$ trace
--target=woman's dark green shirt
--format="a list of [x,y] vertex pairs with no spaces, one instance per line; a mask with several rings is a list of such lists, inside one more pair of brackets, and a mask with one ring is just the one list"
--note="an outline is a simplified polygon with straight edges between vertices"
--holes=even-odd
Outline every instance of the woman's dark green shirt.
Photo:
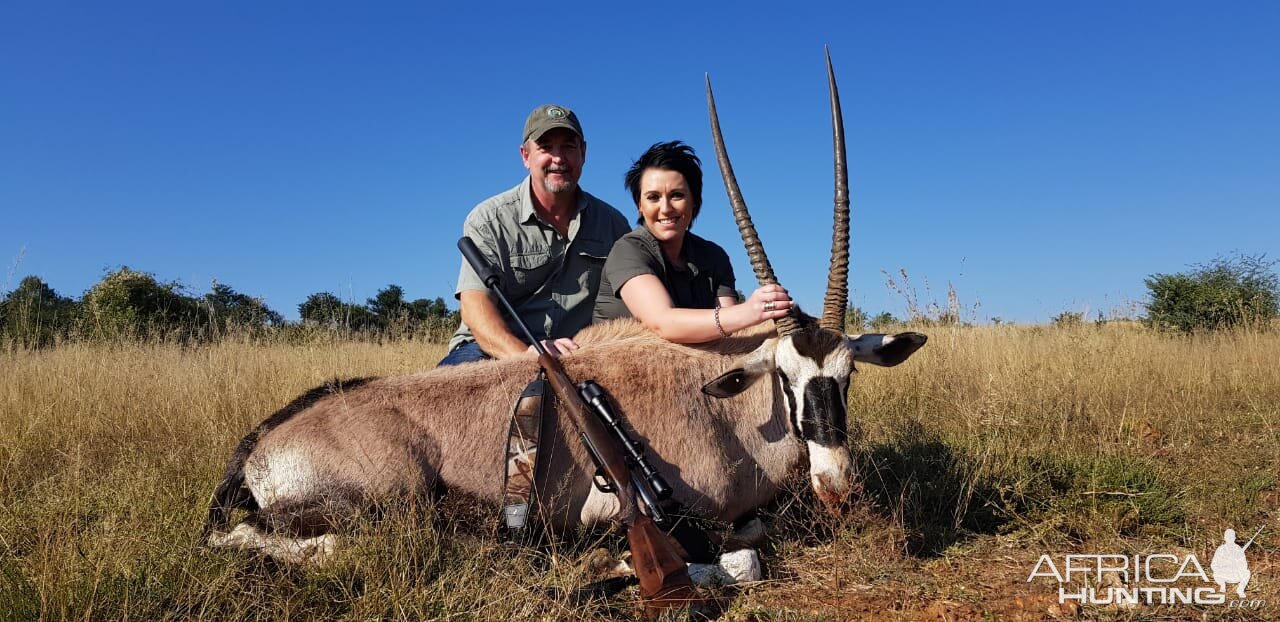
[[715,308],[717,297],[733,297],[737,295],[732,267],[727,255],[721,247],[689,232],[685,233],[681,254],[686,263],[686,268],[678,268],[667,262],[658,242],[647,229],[641,226],[617,240],[611,250],[603,268],[600,286],[593,313],[593,322],[632,316],[620,296],[620,291],[630,279],[643,274],[654,274],[664,285],[675,308]]

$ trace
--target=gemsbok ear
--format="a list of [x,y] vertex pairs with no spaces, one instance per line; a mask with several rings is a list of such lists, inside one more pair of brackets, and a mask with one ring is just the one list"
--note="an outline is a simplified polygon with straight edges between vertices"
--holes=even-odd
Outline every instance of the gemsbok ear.
[[861,335],[849,338],[849,345],[852,351],[856,362],[862,362],[887,367],[895,366],[909,358],[912,354],[926,343],[927,337],[923,334],[911,332],[894,335],[874,334]]

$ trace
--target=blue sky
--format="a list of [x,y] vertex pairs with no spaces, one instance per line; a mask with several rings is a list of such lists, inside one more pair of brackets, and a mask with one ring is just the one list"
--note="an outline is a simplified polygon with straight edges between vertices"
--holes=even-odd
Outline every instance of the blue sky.
[[907,271],[922,301],[943,300],[950,282],[972,320],[1044,321],[1063,310],[1109,313],[1144,298],[1143,278],[1234,252],[1280,255],[1280,4],[1151,2],[815,3],[543,3],[78,3],[16,1],[0,9],[0,291],[38,274],[64,295],[79,296],[108,270],[127,265],[205,292],[215,278],[293,318],[308,293],[327,291],[361,302],[389,283],[401,284],[410,298],[452,297],[459,262],[454,245],[470,207],[524,178],[517,147],[524,117],[538,103],[563,103],[579,112],[589,145],[582,186],[629,215],[635,210],[621,184],[626,166],[652,142],[682,138],[708,162],[704,209],[694,230],[728,249],[745,292],[754,286],[714,164],[703,91],[704,73],[711,74],[732,161],[780,280],[807,309],[820,306],[829,249],[832,190],[830,129],[821,49],[829,44],[843,96],[853,203],[853,297],[866,311],[904,314],[904,297],[886,289],[883,272]]

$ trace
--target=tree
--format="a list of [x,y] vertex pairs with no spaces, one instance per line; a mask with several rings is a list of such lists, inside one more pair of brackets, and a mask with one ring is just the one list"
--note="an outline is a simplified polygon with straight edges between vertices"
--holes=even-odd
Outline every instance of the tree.
[[416,299],[410,304],[413,333],[432,341],[442,341],[447,340],[457,328],[461,320],[460,313],[456,311],[450,311],[444,299],[437,296],[434,300]]
[[299,314],[304,323],[315,324],[331,328],[345,328],[351,330],[364,330],[375,326],[374,314],[364,306],[342,302],[336,295],[328,292],[312,293],[299,307]]
[[341,317],[341,312],[343,304],[339,298],[330,292],[311,293],[298,307],[301,320],[305,323],[311,323],[325,325],[336,322],[337,318]]
[[1273,270],[1276,261],[1267,261],[1263,255],[1237,255],[1217,258],[1207,264],[1195,265],[1190,272],[1171,274],[1154,274],[1144,280],[1150,295],[1145,322],[1159,329],[1187,332],[1222,329],[1242,325],[1266,326],[1277,315],[1280,298],[1280,281]]
[[848,305],[845,311],[845,325],[844,329],[846,333],[859,333],[866,329],[869,318],[867,314],[859,307],[852,305]]
[[901,321],[888,312],[882,312],[871,318],[869,323],[872,329],[878,332],[885,332],[896,325],[901,324]]
[[440,318],[447,318],[450,312],[443,298],[438,297],[433,300],[429,301],[425,299],[417,299],[410,303],[411,316],[415,319],[425,321]]
[[237,292],[229,286],[214,281],[210,293],[205,295],[204,300],[210,323],[221,335],[229,328],[236,328],[256,330],[264,328],[269,325],[276,326],[283,323],[283,317],[278,313],[268,308],[262,300]]
[[409,303],[405,300],[403,290],[399,285],[391,284],[376,293],[375,297],[367,299],[367,308],[372,314],[379,327],[385,329],[394,325],[398,326],[407,323],[409,312]]
[[0,302],[0,339],[21,345],[26,348],[39,348],[53,345],[57,340],[68,337],[73,329],[78,313],[78,304],[73,300],[59,295],[39,277],[29,276],[22,279],[17,288],[7,294]]
[[1084,312],[1063,311],[1051,318],[1051,325],[1061,328],[1073,328],[1082,326],[1084,322]]
[[185,338],[199,333],[203,327],[202,319],[208,315],[202,312],[200,301],[187,295],[179,282],[161,283],[151,274],[132,270],[126,266],[108,274],[87,292],[82,300],[81,329],[84,334],[107,339],[138,339],[180,337]]

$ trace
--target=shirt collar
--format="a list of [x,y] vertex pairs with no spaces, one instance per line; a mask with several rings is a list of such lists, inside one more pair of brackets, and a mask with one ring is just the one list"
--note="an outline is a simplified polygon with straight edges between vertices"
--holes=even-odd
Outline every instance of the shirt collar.
[[[641,233],[641,238],[661,260],[664,268],[673,271],[678,270],[673,266],[671,266],[662,249],[660,244],[648,229],[641,223],[637,228]],[[696,258],[692,257],[691,251],[694,235],[686,229],[684,236],[684,241],[682,245],[681,254],[686,263],[686,270],[695,277],[699,275],[700,271]]]
[[[538,216],[534,207],[531,176],[526,176],[520,187],[521,206],[520,211],[520,222],[524,224],[540,223],[549,226],[551,226]],[[587,193],[579,187],[576,190],[577,201],[574,215],[570,220],[575,223],[587,205]],[[572,225],[570,226],[571,232],[577,229]]]

